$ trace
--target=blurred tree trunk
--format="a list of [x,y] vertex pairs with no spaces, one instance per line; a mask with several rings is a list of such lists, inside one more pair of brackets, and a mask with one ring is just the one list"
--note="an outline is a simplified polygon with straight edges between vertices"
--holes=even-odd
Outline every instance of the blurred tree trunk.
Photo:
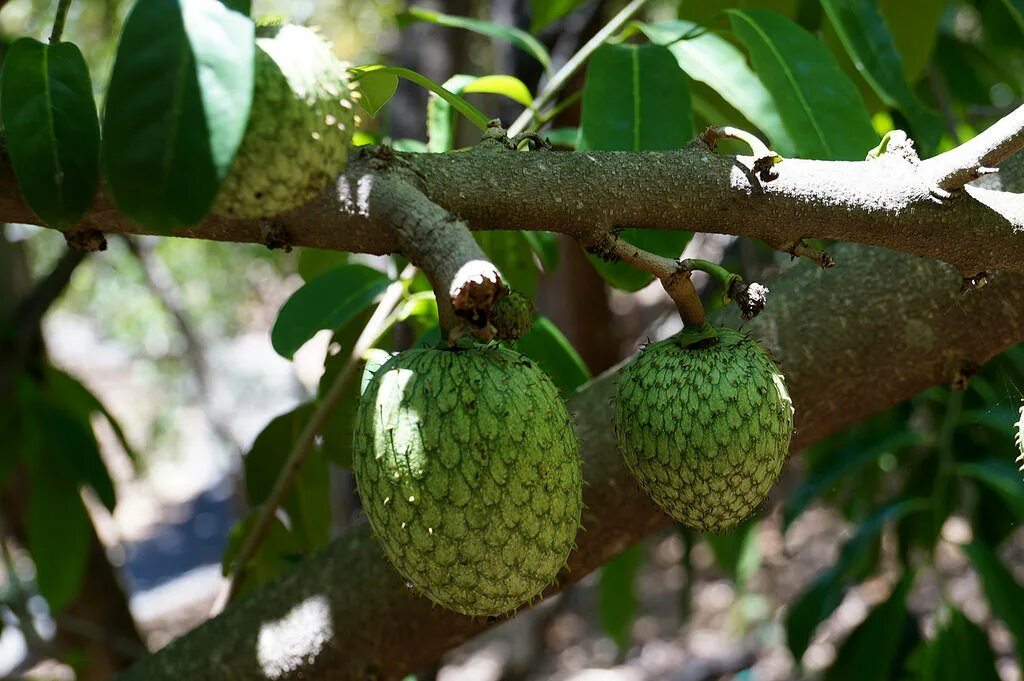
[[[56,623],[55,648],[62,660],[74,663],[78,674],[78,681],[103,681],[134,663],[147,650],[131,614],[125,593],[98,537],[90,525],[90,547],[86,573],[79,594],[67,608],[54,616]],[[23,249],[20,244],[7,241],[0,230],[0,319],[8,320],[13,311],[33,287]],[[0,507],[13,536],[22,546],[26,545],[26,512],[28,505],[28,485],[25,471],[19,467],[7,480],[0,497]],[[45,345],[42,338],[41,328],[30,329],[32,354],[28,357],[24,367],[3,366],[5,373],[40,367],[45,360]],[[11,320],[3,326],[13,331],[17,320]],[[12,402],[15,398],[10,394],[5,398],[0,395],[0,402]],[[10,384],[13,379],[0,382]]]

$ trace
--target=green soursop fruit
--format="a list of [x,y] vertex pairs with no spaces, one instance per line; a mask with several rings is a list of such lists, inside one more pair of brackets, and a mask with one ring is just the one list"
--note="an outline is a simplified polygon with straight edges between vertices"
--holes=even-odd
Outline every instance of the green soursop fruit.
[[229,174],[224,180],[213,209],[214,213],[233,218],[255,218],[273,215],[298,207],[318,195],[344,166],[355,125],[354,102],[358,97],[347,80],[346,66],[334,56],[331,45],[310,29],[294,25],[260,27],[273,36],[257,38],[252,106],[246,132]]
[[469,615],[495,615],[507,612],[537,596],[556,576],[574,544],[582,507],[581,461],[571,419],[551,380],[527,357],[497,344],[460,349],[416,349],[394,356],[374,374],[360,401],[354,434],[353,469],[364,508],[373,531],[395,569],[424,594],[441,606]]
[[644,491],[670,516],[689,527],[703,531],[723,532],[747,518],[764,500],[780,472],[788,452],[793,429],[793,409],[782,375],[770,355],[755,341],[732,329],[716,329],[718,340],[692,343],[698,335],[686,332],[646,347],[621,373],[616,399],[615,430],[619,448],[628,466]]

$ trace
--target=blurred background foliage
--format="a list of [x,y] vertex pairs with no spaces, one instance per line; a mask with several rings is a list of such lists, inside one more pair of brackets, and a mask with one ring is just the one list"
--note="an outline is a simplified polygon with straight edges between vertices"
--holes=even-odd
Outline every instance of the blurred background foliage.
[[[1,667],[16,674],[57,659],[44,673],[96,680],[202,620],[243,535],[310,412],[336,378],[379,296],[391,281],[402,281],[402,295],[367,367],[389,352],[436,340],[436,307],[423,276],[401,278],[402,259],[172,239],[118,238],[79,265],[41,327],[45,346],[19,377],[0,419],[0,433],[14,455],[0,459],[4,490]],[[1016,467],[1013,428],[1024,385],[1024,346],[1016,346],[952,387],[934,388],[795,456],[762,514],[728,535],[704,537],[679,527],[630,548],[580,585],[445,657],[417,678],[586,678],[587,669],[607,668],[608,679],[1019,679],[1024,630],[1024,483]],[[1024,95],[1024,7],[1019,0],[747,0],[650,1],[638,20],[600,50],[563,92],[543,131],[560,149],[675,149],[708,125],[733,125],[759,132],[785,155],[858,159],[892,127],[910,130],[925,156],[956,146],[1022,102]],[[318,28],[352,64],[386,63],[415,69],[508,124],[556,70],[626,2],[434,0],[417,8],[490,23],[463,30],[437,15],[409,14],[398,0],[254,0],[253,16],[281,13]],[[477,237],[515,287],[535,297],[539,321],[518,347],[541,363],[566,393],[679,326],[670,302],[642,273],[590,259],[555,235],[491,232]],[[353,381],[250,570],[250,590],[337,536],[358,514],[358,499],[347,469],[351,414],[360,383]],[[479,134],[444,101],[405,82],[376,117],[365,116],[360,142],[443,152],[472,144]],[[762,244],[718,236],[631,231],[627,238],[663,255],[707,258],[757,281],[793,264]],[[58,267],[66,247],[55,231],[8,224],[0,245],[6,267],[0,319],[10,318],[24,293]],[[82,47],[100,104],[130,2],[85,0],[73,4],[65,37]],[[48,34],[56,1],[14,0],[0,4],[0,42]],[[82,596],[99,585],[104,600],[122,600],[136,620],[127,624]],[[27,461],[32,499],[17,494],[19,460]],[[100,573],[104,565],[124,581],[126,595]],[[718,291],[702,287],[709,308],[720,304]],[[531,34],[541,52],[507,28]],[[789,78],[806,67],[813,79]]]

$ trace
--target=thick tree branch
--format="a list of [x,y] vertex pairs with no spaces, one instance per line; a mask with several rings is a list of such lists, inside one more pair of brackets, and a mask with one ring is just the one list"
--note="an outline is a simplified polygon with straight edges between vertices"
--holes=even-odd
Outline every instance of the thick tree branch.
[[[772,167],[777,177],[765,183],[752,171],[756,158],[717,155],[698,141],[682,150],[666,152],[454,152],[442,154],[394,154],[394,159],[416,176],[423,195],[459,220],[439,230],[437,220],[428,219],[436,238],[461,229],[460,220],[471,229],[545,230],[566,233],[587,244],[595,234],[616,226],[702,231],[760,238],[773,245],[790,244],[808,236],[874,245],[951,262],[965,275],[1002,269],[1024,272],[1024,196],[968,185],[965,192],[944,202],[935,202],[936,177],[932,167],[891,153],[865,162],[830,162],[788,159]],[[277,219],[291,245],[373,253],[402,251],[403,238],[384,217],[397,208],[397,198],[381,192],[376,180],[395,171],[379,169],[378,152],[364,149],[356,153],[348,168],[319,199]],[[176,231],[175,235],[226,241],[266,243],[266,228],[257,221],[235,221],[211,217],[198,227]],[[38,223],[18,192],[9,163],[0,163],[0,221]],[[137,234],[146,232],[117,212],[107,197],[100,196],[80,227]],[[1005,153],[1006,145],[988,145]]]
[[933,174],[937,186],[944,190],[950,191],[958,189],[983,175],[992,173],[994,168],[1024,147],[1024,106],[1023,104],[987,129],[965,143],[923,163],[925,170]]
[[[962,296],[956,292],[961,276],[950,266],[881,249],[839,245],[837,256],[844,266],[825,272],[805,261],[768,283],[775,295],[770,312],[744,327],[765,340],[781,361],[796,408],[798,430],[794,448],[803,447],[936,384],[947,383],[966,366],[978,365],[1024,337],[1024,276],[995,274],[989,286]],[[434,660],[441,653],[490,626],[491,622],[466,617],[435,607],[411,590],[386,562],[364,522],[353,527],[339,541],[140,664],[122,677],[124,681],[220,681],[397,679]],[[576,581],[634,542],[670,523],[635,487],[616,450],[611,425],[616,374],[608,372],[570,399],[583,447],[586,477],[584,528],[560,586]],[[730,311],[723,323],[737,324],[736,311]]]

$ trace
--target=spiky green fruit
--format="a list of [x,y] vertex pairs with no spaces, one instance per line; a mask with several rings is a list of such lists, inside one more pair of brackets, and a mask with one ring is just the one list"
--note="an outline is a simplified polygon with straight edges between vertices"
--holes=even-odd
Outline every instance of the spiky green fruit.
[[260,27],[269,35],[257,39],[252,106],[246,132],[229,173],[222,185],[213,209],[215,213],[234,218],[253,218],[270,216],[298,207],[318,195],[344,166],[355,126],[354,101],[358,96],[349,84],[345,65],[334,56],[331,45],[309,28],[287,25]]
[[468,615],[495,615],[508,612],[541,593],[565,564],[579,526],[582,503],[581,461],[572,421],[551,380],[527,357],[498,345],[449,350],[421,349],[404,352],[387,361],[372,377],[359,403],[354,434],[353,469],[363,506],[372,529],[394,567],[421,592],[440,605]]
[[686,345],[694,339],[686,333],[649,345],[622,370],[616,397],[615,428],[619,448],[629,468],[645,492],[671,517],[696,530],[718,532],[728,530],[749,516],[765,499],[786,460],[793,429],[793,408],[781,373],[773,360],[757,342],[732,329],[717,329],[717,341]]

